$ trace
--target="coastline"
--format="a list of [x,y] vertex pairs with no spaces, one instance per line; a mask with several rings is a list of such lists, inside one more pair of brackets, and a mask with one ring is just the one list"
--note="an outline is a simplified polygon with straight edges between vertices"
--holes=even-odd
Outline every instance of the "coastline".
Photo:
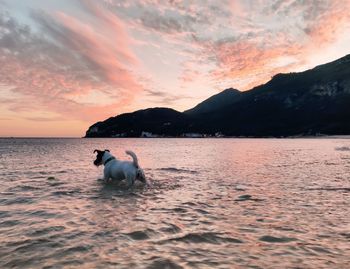
[[213,136],[201,137],[192,137],[174,136],[170,136],[148,137],[82,137],[80,138],[89,139],[95,139],[93,138],[100,139],[126,139],[130,138],[137,139],[169,139],[173,138],[180,139],[317,139],[350,139],[350,135],[324,135],[320,136],[314,135],[316,136],[285,136],[281,137],[275,136],[277,137],[271,136],[266,137],[262,136],[227,136],[217,137]]
[[193,137],[173,136],[169,136],[149,137],[93,137],[0,137],[0,141],[2,139],[131,139],[129,138],[136,139],[316,139],[314,138],[321,139],[350,139],[350,135],[325,135],[319,136],[290,136],[280,137],[276,136],[276,137],[271,136],[267,137],[261,136],[227,136],[217,137],[213,136],[201,137]]

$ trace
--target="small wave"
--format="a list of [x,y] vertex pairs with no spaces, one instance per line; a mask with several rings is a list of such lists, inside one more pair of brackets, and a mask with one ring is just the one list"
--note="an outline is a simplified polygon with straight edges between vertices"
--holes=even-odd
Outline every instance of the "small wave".
[[348,239],[350,239],[350,233],[344,232],[342,233],[340,233],[340,235]]
[[12,214],[8,211],[0,211],[0,218],[3,218],[8,217]]
[[185,169],[178,168],[172,167],[168,167],[164,168],[159,168],[156,170],[165,171],[177,173],[185,173],[198,174],[199,172],[197,171]]
[[341,146],[343,147],[336,147],[335,150],[340,151],[350,151],[350,147],[346,146]]
[[246,194],[244,195],[239,196],[237,199],[233,200],[239,202],[244,201],[263,201],[263,199],[255,198],[252,197],[252,195]]
[[171,260],[167,258],[157,257],[152,257],[151,260],[155,260],[145,268],[150,269],[159,269],[163,268],[176,269],[182,269],[183,267]]
[[190,207],[195,206],[197,205],[197,204],[193,202],[183,202],[185,203],[181,203],[186,206],[192,206]]
[[74,246],[64,249],[62,254],[71,254],[76,252],[80,254],[83,252],[87,252],[91,250],[94,247],[91,245],[76,245],[78,246]]
[[17,225],[22,223],[18,220],[8,220],[0,222],[0,227],[12,227],[16,225]]
[[56,191],[51,193],[51,195],[56,196],[71,196],[76,194],[80,194],[82,192],[79,190],[74,190],[66,191],[62,190],[60,191]]
[[204,215],[208,215],[210,213],[208,211],[201,209],[195,209],[193,210],[199,213]]
[[47,184],[52,187],[63,185],[66,184],[64,182],[56,181],[52,182],[54,181],[49,181]]
[[321,188],[311,188],[306,190],[311,191],[321,191],[319,190],[324,191],[339,191],[350,192],[350,187],[325,187]]
[[282,237],[278,237],[267,235],[264,236],[260,237],[259,240],[262,241],[272,243],[286,243],[298,240],[296,238]]
[[169,224],[169,226],[161,228],[160,227],[160,231],[165,233],[174,234],[181,232],[181,228],[173,224]]
[[30,191],[39,190],[42,188],[28,185],[24,185],[19,187],[24,191]]
[[32,240],[28,239],[23,241],[12,242],[13,245],[18,245],[18,247],[14,249],[15,253],[21,252],[23,253],[40,249],[45,248],[49,249],[50,248],[59,248],[63,247],[63,243],[59,242],[52,241],[50,238],[37,238],[39,239]]
[[189,233],[184,235],[180,237],[177,237],[166,240],[167,241],[176,241],[190,243],[207,243],[211,244],[230,243],[242,243],[244,242],[238,239],[226,236],[220,236],[219,234],[210,232],[205,232],[207,233]]
[[132,239],[135,240],[145,240],[150,239],[150,236],[156,232],[154,230],[146,229],[148,230],[139,231],[135,231],[128,233],[124,234],[126,235]]
[[327,161],[326,160],[324,164],[327,165],[331,166],[336,165],[338,165],[338,163],[331,162]]
[[188,210],[185,208],[180,207],[176,207],[174,208],[173,208],[169,211],[173,211],[177,213],[187,213]]
[[23,204],[30,204],[34,203],[34,200],[30,197],[18,197],[14,199],[9,199],[3,202],[5,203],[2,204],[6,205]]
[[334,253],[323,247],[315,246],[314,246],[315,247],[311,247],[309,248],[317,252],[325,254],[332,254]]
[[59,216],[58,214],[45,211],[46,210],[37,210],[33,211],[27,212],[28,215],[37,217],[46,218],[44,219],[51,218],[58,218]]
[[18,185],[20,186],[16,186],[8,189],[10,191],[17,193],[23,191],[31,191],[40,190],[40,188],[38,187],[33,186],[29,185]]
[[32,231],[28,234],[27,235],[31,237],[43,236],[44,235],[48,234],[52,232],[60,232],[64,230],[66,228],[62,226],[51,226],[53,227],[48,227],[41,229],[37,229],[33,231]]
[[134,231],[136,232],[132,232],[125,235],[129,236],[131,239],[136,240],[145,240],[151,238],[147,235],[148,234],[142,231]]
[[238,199],[240,201],[247,200],[251,200],[252,196],[248,194],[244,195],[242,195],[238,197],[239,198],[235,200],[237,201]]

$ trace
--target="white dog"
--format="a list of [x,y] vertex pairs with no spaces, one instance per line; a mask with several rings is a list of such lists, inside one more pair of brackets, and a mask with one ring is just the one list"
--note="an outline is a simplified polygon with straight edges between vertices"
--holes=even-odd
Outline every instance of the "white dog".
[[117,180],[122,181],[120,180],[126,179],[127,184],[128,188],[134,184],[135,180],[139,180],[144,183],[147,183],[143,170],[140,168],[136,154],[131,151],[126,151],[126,154],[130,155],[133,160],[132,162],[128,161],[122,161],[118,160],[111,154],[109,150],[102,151],[97,149],[93,152],[95,153],[97,152],[96,160],[93,162],[95,166],[104,165],[104,179],[107,183],[110,179]]

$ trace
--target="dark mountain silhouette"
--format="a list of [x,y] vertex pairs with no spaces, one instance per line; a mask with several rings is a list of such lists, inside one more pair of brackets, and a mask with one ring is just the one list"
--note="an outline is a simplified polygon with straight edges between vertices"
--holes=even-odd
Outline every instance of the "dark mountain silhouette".
[[245,92],[229,89],[209,98],[193,108],[182,113],[171,109],[163,108],[155,108],[137,111],[133,113],[123,114],[92,125],[86,133],[86,137],[109,137],[121,134],[128,136],[140,136],[142,131],[168,136],[178,136],[184,133],[198,133],[213,134],[220,132],[228,136],[251,136],[255,137],[278,136],[313,135],[321,134],[334,135],[350,134],[350,54],[342,58],[330,63],[318,66],[305,72],[284,74],[277,74],[268,82]]
[[238,90],[231,88],[229,88],[205,100],[191,109],[184,111],[184,113],[189,115],[196,116],[198,115],[212,112],[223,107],[231,104],[239,99],[241,92]]
[[168,136],[177,136],[186,131],[186,124],[191,122],[186,115],[173,109],[165,108],[148,108],[150,109],[141,110],[131,113],[127,113],[114,117],[112,117],[102,122],[99,122],[92,125],[86,133],[86,137],[109,137],[118,136],[125,137],[123,136],[134,137],[139,137],[143,131],[151,132],[157,134],[162,134]]

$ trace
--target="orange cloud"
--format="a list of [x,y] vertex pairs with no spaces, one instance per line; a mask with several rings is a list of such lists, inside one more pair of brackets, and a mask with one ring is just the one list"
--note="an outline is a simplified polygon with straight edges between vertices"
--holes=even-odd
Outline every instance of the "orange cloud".
[[[136,59],[131,53],[130,49],[125,46],[116,46],[118,40],[110,40],[109,37],[97,32],[97,30],[86,24],[81,23],[80,21],[63,13],[57,13],[57,16],[65,27],[70,30],[69,36],[70,38],[69,44],[65,44],[76,50],[83,55],[102,70],[106,79],[115,86],[130,91],[137,91],[141,89],[141,85],[136,82],[131,72],[124,67],[130,63],[135,65]],[[119,32],[112,33],[117,36]],[[124,63],[120,60],[126,60]]]
[[[242,29],[242,35],[235,38],[226,38],[218,41],[197,39],[195,42],[203,47],[201,54],[202,58],[213,59],[212,61],[216,63],[216,68],[211,70],[211,74],[214,82],[232,81],[234,87],[237,87],[243,90],[247,90],[257,85],[267,82],[273,75],[283,72],[289,72],[309,67],[308,60],[311,55],[322,54],[322,49],[332,45],[337,39],[341,38],[345,31],[350,29],[350,15],[348,11],[350,7],[350,2],[340,4],[337,2],[330,5],[323,6],[311,12],[309,9],[313,6],[302,5],[291,11],[285,9],[297,4],[296,1],[288,1],[284,5],[274,6],[275,10],[270,10],[271,14],[277,12],[299,12],[299,16],[303,16],[304,20],[303,28],[299,29],[295,27],[291,29],[284,27],[268,31],[268,27],[275,27],[275,25],[266,26],[266,30],[254,32],[251,28],[252,22],[248,23],[246,29]],[[247,16],[247,11],[242,11],[243,8],[237,0],[232,7],[243,16]],[[262,21],[267,20],[266,24],[270,23],[270,18],[263,18]],[[261,29],[262,22],[256,22],[258,28]]]
[[350,11],[349,13],[350,5],[350,1],[333,1],[331,6],[329,10],[325,13],[320,16],[316,22],[312,24],[307,28],[307,32],[310,37],[310,41],[317,46],[324,46],[330,44],[339,38],[342,38],[342,35],[345,29],[350,29]]

